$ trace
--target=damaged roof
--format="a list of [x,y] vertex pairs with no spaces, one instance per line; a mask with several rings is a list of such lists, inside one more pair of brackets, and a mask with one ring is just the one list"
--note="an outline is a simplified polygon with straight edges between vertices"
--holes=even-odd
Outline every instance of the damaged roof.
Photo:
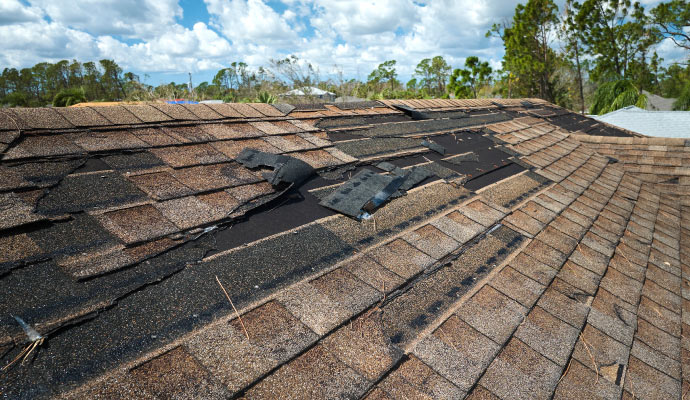
[[682,139],[650,138],[606,125],[537,99],[465,100],[436,99],[292,106],[262,104],[154,105],[0,110],[0,369],[0,395],[12,398],[500,398],[679,398],[690,389],[690,360],[690,143]]

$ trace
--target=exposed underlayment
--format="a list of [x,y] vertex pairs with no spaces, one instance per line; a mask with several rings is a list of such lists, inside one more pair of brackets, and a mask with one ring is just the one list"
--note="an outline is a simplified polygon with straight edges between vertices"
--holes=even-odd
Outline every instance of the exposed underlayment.
[[539,100],[412,100],[299,106],[246,104],[105,107],[72,109],[13,109],[0,111],[0,294],[0,396],[15,398],[465,398],[681,398],[688,390],[690,346],[688,263],[690,236],[690,149],[684,140],[646,138],[593,121]]

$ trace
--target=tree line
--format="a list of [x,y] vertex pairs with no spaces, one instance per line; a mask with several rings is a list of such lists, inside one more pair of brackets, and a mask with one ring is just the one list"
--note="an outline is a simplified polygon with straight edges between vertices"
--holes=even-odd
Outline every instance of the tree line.
[[[211,82],[203,82],[194,87],[173,82],[155,87],[142,82],[136,74],[124,71],[111,59],[97,62],[61,61],[54,64],[42,63],[24,69],[5,68],[0,75],[0,103],[11,106],[40,106],[50,104],[61,106],[84,101],[154,100],[162,98],[219,99],[229,102],[256,101],[275,102],[276,96],[291,89],[316,87],[343,96],[371,99],[396,98],[428,98],[451,97],[459,98],[500,97],[509,98],[538,97],[579,112],[603,113],[628,105],[645,106],[647,98],[642,91],[677,99],[675,109],[690,110],[690,58],[666,67],[653,48],[663,40],[670,39],[675,46],[690,54],[690,3],[683,0],[672,0],[647,10],[638,2],[627,0],[568,0],[561,10],[553,0],[531,0],[517,6],[511,19],[494,24],[486,36],[499,37],[506,49],[501,68],[494,71],[487,61],[474,56],[468,57],[463,66],[453,69],[441,55],[418,62],[411,80],[404,82],[399,79],[396,60],[383,61],[363,80],[343,78],[342,70],[335,66],[336,72],[327,79],[321,79],[319,68],[294,56],[269,61],[268,65],[253,69],[240,60],[217,72]],[[282,101],[306,101],[294,98]]]

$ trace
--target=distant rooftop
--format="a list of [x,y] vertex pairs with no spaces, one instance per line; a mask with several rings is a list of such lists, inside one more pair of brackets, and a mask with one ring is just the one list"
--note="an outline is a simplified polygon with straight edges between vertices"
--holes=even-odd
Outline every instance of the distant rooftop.
[[690,112],[676,111],[648,111],[634,106],[630,106],[599,116],[592,116],[594,119],[625,129],[641,134],[655,137],[690,138]]
[[327,95],[334,96],[334,93],[323,90],[316,87],[306,87],[294,89],[283,94],[285,96],[323,96]]
[[643,93],[648,97],[647,105],[646,109],[650,111],[672,111],[673,103],[677,100],[674,98],[667,98],[656,95],[649,92],[643,89]]

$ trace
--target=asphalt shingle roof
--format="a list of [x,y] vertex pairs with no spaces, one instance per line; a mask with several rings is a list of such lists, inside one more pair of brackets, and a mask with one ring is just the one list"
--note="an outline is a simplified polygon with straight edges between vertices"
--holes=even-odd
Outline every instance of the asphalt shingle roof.
[[[680,398],[689,388],[690,310],[690,147],[684,139],[648,138],[602,124],[538,100],[438,100],[374,102],[296,108],[258,104],[135,106],[0,111],[0,294],[0,366],[0,393],[11,398],[499,398]],[[318,204],[364,168],[383,174],[422,168],[434,174],[381,205],[369,218],[358,221]],[[267,168],[249,168],[236,158],[246,148],[293,157],[308,163],[317,172],[300,185],[267,182]],[[15,315],[45,338],[24,361],[12,362],[31,342]],[[420,144],[426,139],[445,147],[445,156]]]

